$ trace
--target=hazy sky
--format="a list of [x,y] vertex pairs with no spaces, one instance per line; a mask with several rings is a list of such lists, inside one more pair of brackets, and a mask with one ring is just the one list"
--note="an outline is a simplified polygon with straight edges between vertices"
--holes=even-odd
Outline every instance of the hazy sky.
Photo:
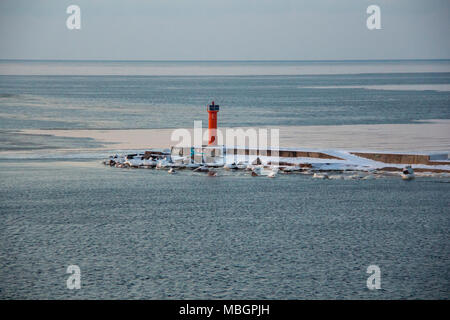
[[[76,59],[175,60],[209,59],[213,60],[230,59],[284,59],[295,60],[300,59],[403,59],[450,58],[450,0],[312,0],[308,1],[282,0],[131,0],[124,1],[100,0],[37,0],[33,1],[13,0],[0,0],[0,59]],[[81,7],[81,30],[69,30],[66,26],[66,9],[71,3]],[[371,3],[381,7],[381,30],[368,30],[366,26],[367,8]]]

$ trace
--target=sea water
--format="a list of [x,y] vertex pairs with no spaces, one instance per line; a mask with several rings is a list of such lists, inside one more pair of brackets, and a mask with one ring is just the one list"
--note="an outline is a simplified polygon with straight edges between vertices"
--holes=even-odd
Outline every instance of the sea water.
[[[61,70],[64,62],[2,62],[0,69],[13,65],[15,69],[0,77],[0,150],[10,153],[8,159],[0,159],[0,298],[11,298],[133,298],[164,299],[202,298],[245,299],[335,299],[450,298],[449,180],[445,178],[419,178],[414,181],[403,181],[396,177],[371,180],[317,180],[301,174],[280,175],[275,179],[253,178],[242,173],[222,173],[214,178],[184,170],[173,176],[161,170],[127,170],[102,166],[100,155],[78,156],[76,150],[99,146],[93,139],[60,138],[19,134],[21,129],[106,129],[190,127],[194,120],[205,118],[205,104],[214,98],[224,109],[220,119],[222,126],[318,125],[401,123],[430,119],[450,119],[449,62],[349,62],[343,67],[340,62],[324,62],[318,65],[305,62],[259,62],[253,74],[243,74],[247,64],[238,61],[232,66],[242,74],[227,74],[227,63],[184,63],[194,70],[201,69],[203,74],[166,75],[187,67],[174,62],[128,63],[113,62],[118,74],[105,74],[114,69],[110,62],[89,62],[87,70],[102,69],[92,74],[73,74],[79,63],[63,75],[53,75],[53,70]],[[74,148],[74,157],[43,160],[10,157],[17,151],[38,150],[48,155],[62,147]],[[381,290],[369,290],[366,285],[368,265],[378,265],[381,271]],[[66,285],[68,265],[79,265],[81,272],[81,289],[69,290]],[[297,74],[279,74],[294,68]],[[33,70],[34,75],[24,75],[22,70]],[[27,67],[37,63],[39,72]],[[374,73],[357,73],[356,69]]]

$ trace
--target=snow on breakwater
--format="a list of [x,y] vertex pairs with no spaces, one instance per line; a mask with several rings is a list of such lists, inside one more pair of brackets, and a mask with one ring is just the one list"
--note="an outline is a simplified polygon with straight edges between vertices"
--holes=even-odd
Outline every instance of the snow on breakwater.
[[[132,154],[112,156],[103,162],[107,165],[124,168],[141,168],[172,169],[171,174],[176,169],[194,169],[201,172],[215,171],[221,168],[230,171],[246,170],[253,176],[265,175],[269,176],[278,173],[295,173],[310,174],[317,178],[333,179],[340,178],[348,178],[350,173],[356,172],[356,176],[351,174],[350,178],[367,179],[369,175],[375,177],[401,175],[404,168],[409,166],[418,173],[418,176],[450,176],[450,162],[447,154],[402,154],[363,152],[356,152],[340,150],[301,150],[293,148],[281,148],[276,150],[277,156],[275,156],[275,150],[259,150],[240,147],[218,146],[219,147],[172,148],[170,152],[149,150]],[[346,174],[339,176],[330,176],[326,174],[316,174],[319,172],[332,172],[336,174]],[[374,160],[374,156],[382,157],[383,161]],[[432,157],[440,159],[439,161],[432,161]],[[406,159],[404,163],[398,160]]]

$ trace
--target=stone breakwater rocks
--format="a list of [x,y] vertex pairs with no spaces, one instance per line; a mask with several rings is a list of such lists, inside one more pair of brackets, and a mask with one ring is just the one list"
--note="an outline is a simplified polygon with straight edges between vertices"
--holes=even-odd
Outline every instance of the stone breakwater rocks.
[[[222,155],[210,158],[206,162],[204,157],[196,158],[192,155],[185,155],[178,153],[150,150],[148,151],[112,156],[102,162],[106,165],[119,168],[152,169],[167,170],[170,174],[183,169],[189,169],[199,173],[209,173],[212,169],[214,173],[209,176],[217,176],[217,169],[222,169],[230,173],[242,171],[252,177],[265,176],[274,177],[278,174],[299,174],[310,175],[317,179],[335,180],[340,179],[354,179],[369,180],[382,177],[395,176],[402,177],[406,180],[412,180],[412,177],[450,177],[450,161],[440,158],[438,162],[431,159],[429,155],[368,153],[339,151],[306,152],[290,151],[289,155],[297,157],[279,157],[251,155],[245,152],[241,154]],[[411,176],[405,179],[405,168],[412,170]],[[317,158],[297,156],[303,154],[317,155]],[[381,162],[373,159],[382,159],[387,162],[390,158],[393,163]],[[398,162],[409,160],[416,163],[411,164]]]

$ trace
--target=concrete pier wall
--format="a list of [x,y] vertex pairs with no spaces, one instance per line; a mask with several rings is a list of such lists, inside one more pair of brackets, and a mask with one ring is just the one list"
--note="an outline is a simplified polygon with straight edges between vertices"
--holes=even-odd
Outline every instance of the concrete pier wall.
[[[328,154],[324,151],[309,151],[291,148],[280,148],[279,150],[271,149],[255,149],[240,147],[227,147],[221,146],[213,147],[204,146],[200,147],[194,147],[194,151],[193,155],[190,147],[172,147],[171,155],[180,156],[192,156],[194,161],[201,161],[202,156],[207,162],[215,157],[222,157],[224,154],[231,155],[276,156],[278,151],[278,157],[295,158],[311,158],[337,160],[345,160],[336,156]],[[364,158],[385,163],[400,164],[415,164],[438,165],[450,165],[450,160],[444,160],[445,156],[440,156],[441,161],[430,160],[430,154],[409,154],[373,152],[349,152],[353,155]]]
[[450,162],[446,161],[430,161],[430,155],[424,154],[401,154],[379,153],[366,153],[352,152],[352,154],[361,157],[377,161],[386,163],[405,164],[415,164],[438,165],[449,165]]

